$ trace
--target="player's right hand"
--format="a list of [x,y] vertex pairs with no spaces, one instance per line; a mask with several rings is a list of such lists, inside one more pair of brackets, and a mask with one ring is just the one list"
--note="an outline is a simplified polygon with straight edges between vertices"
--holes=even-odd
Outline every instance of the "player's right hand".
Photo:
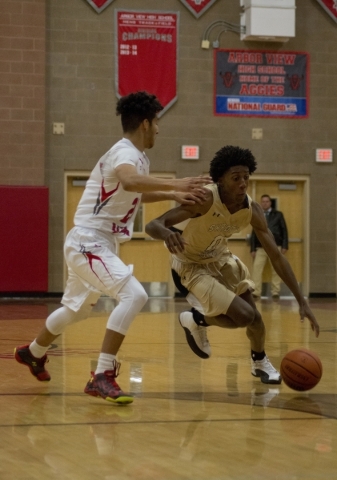
[[307,303],[300,305],[300,314],[301,322],[303,322],[305,318],[309,318],[308,319],[311,325],[311,329],[315,332],[315,336],[318,337],[320,332],[320,328],[318,323],[315,317]]
[[197,177],[188,177],[181,179],[175,179],[175,190],[182,192],[188,192],[192,193],[196,195],[201,195],[204,190],[204,186],[208,184],[213,183],[212,178],[208,176],[201,176]]

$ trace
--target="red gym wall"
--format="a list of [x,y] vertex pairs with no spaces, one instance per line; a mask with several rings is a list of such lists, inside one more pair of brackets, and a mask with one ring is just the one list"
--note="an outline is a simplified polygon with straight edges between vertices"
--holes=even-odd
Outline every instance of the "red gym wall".
[[0,199],[1,203],[0,214],[0,292],[48,292],[48,187],[10,186],[0,186]]

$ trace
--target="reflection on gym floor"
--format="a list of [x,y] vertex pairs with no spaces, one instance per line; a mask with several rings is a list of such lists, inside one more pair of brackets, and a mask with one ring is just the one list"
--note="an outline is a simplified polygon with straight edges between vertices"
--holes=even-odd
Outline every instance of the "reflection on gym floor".
[[183,299],[151,298],[131,327],[119,354],[122,365],[118,381],[122,388],[136,396],[133,404],[119,407],[84,394],[83,389],[96,363],[108,315],[115,303],[109,298],[101,298],[88,319],[71,327],[57,339],[48,354],[50,361],[47,368],[53,379],[46,384],[38,382],[25,367],[16,363],[13,357],[13,347],[29,342],[42,326],[47,315],[60,305],[58,300],[0,300],[0,352],[1,372],[0,419],[1,431],[0,480],[81,480],[139,480],[188,480],[332,479],[336,477],[337,400],[336,299],[309,301],[321,327],[321,335],[316,339],[307,321],[300,323],[297,304],[293,299],[281,298],[278,302],[263,299],[257,303],[267,326],[266,352],[277,369],[285,353],[299,347],[311,349],[319,355],[323,364],[323,378],[314,389],[303,393],[293,391],[285,385],[265,385],[250,374],[250,350],[244,330],[226,330],[211,326],[208,334],[212,349],[211,359],[203,360],[194,355],[186,344],[184,333],[177,320],[178,313],[189,307]]

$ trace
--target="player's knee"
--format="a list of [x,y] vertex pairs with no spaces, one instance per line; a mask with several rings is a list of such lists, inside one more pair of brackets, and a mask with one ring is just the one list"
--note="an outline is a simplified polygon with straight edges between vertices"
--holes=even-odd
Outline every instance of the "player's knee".
[[240,297],[236,296],[227,311],[228,318],[231,318],[236,328],[243,328],[248,326],[254,321],[255,315],[255,311],[253,307],[246,301]]
[[137,293],[135,296],[134,301],[140,309],[145,305],[148,299],[148,295],[144,289],[141,291],[137,292]]
[[237,317],[237,323],[240,328],[244,328],[252,324],[255,320],[255,315],[257,310],[256,310],[247,303],[242,309],[240,313]]
[[254,314],[255,312],[254,318],[252,323],[254,324],[258,324],[262,322],[262,317],[260,313],[256,308],[254,311]]
[[131,279],[123,286],[118,295],[119,302],[124,302],[129,303],[131,302],[134,309],[140,311],[141,309],[146,303],[148,299],[148,295],[142,285],[132,276]]
[[74,318],[72,323],[76,323],[89,317],[90,314],[92,309],[92,305],[90,304],[84,304],[75,314]]
[[51,313],[48,317],[46,321],[46,327],[51,334],[56,335],[60,335],[64,331],[67,326],[88,317],[89,311],[88,313],[86,309],[80,310],[77,313],[66,306],[62,306],[62,307]]

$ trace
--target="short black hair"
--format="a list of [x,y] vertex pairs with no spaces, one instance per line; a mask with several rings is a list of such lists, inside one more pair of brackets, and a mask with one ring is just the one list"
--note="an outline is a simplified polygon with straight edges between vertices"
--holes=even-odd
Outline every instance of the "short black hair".
[[215,183],[232,167],[241,165],[243,166],[247,166],[249,170],[249,174],[252,174],[257,169],[257,164],[254,157],[252,153],[249,149],[243,149],[239,147],[227,145],[220,149],[215,155],[210,164],[210,170],[209,172],[212,179]]
[[142,122],[146,119],[151,123],[156,116],[163,108],[156,96],[145,91],[139,91],[122,97],[118,100],[116,108],[116,116],[121,115],[121,120],[123,132],[132,132],[136,130]]

